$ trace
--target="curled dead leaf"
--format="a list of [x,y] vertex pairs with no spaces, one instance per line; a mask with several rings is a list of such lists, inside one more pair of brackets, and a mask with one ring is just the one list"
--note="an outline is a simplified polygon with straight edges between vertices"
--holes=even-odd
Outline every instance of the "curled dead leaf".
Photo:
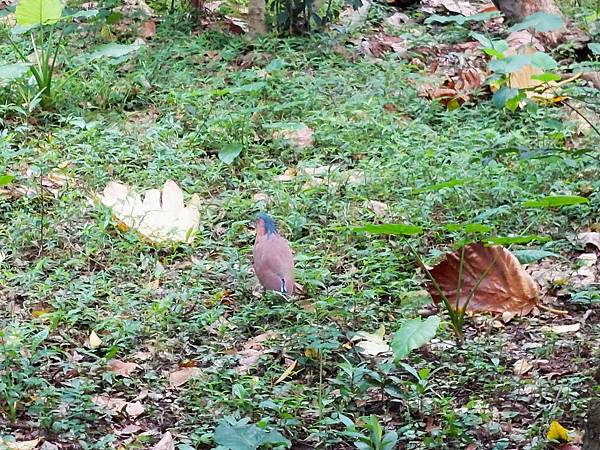
[[524,359],[519,359],[521,360],[516,361],[513,367],[513,371],[515,375],[519,375],[519,376],[523,375],[533,368],[533,366],[528,360]]
[[90,334],[89,339],[88,338],[90,348],[93,349],[99,348],[102,344],[102,341],[95,332],[96,331],[92,331]]
[[[515,256],[502,246],[486,246],[480,243],[472,243],[455,252],[447,254],[445,259],[430,271],[441,291],[441,294],[432,282],[428,283],[427,288],[435,303],[441,303],[443,294],[454,308],[464,308],[469,298],[467,310],[477,312],[495,312],[499,313],[512,312],[521,315],[529,314],[538,301],[539,293],[537,285],[528,273],[524,270]],[[463,253],[461,289],[457,305],[457,292],[461,270],[461,254]]]

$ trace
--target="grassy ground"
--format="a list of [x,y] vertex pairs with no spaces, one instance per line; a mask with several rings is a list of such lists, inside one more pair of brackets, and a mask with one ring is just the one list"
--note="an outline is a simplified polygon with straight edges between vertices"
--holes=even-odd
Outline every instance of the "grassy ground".
[[[148,448],[169,429],[182,449],[213,447],[212,432],[224,416],[246,417],[282,432],[298,448],[352,448],[356,438],[347,432],[344,415],[362,430],[360,417],[375,414],[384,427],[397,429],[402,448],[466,448],[472,441],[484,448],[547,448],[545,434],[552,419],[579,431],[591,389],[591,369],[599,360],[598,293],[591,287],[569,288],[573,296],[557,297],[553,306],[570,311],[566,319],[543,313],[501,325],[487,317],[469,324],[465,346],[456,348],[449,328],[443,327],[436,341],[405,361],[418,369],[427,368],[432,372],[419,386],[402,366],[390,372],[375,361],[361,357],[348,342],[355,331],[396,330],[404,319],[415,317],[428,301],[405,240],[358,235],[349,228],[368,222],[406,222],[432,229],[439,224],[475,221],[493,226],[495,235],[540,234],[553,238],[543,247],[570,258],[582,249],[572,242],[572,234],[598,222],[598,166],[595,157],[563,154],[542,159],[524,159],[511,154],[489,159],[489,152],[510,147],[567,149],[575,135],[557,107],[509,114],[484,101],[452,111],[418,97],[415,89],[427,76],[415,66],[393,57],[376,60],[354,57],[340,38],[262,39],[250,44],[242,39],[211,32],[200,34],[166,20],[150,44],[128,61],[91,67],[69,81],[59,93],[53,111],[25,117],[15,110],[16,95],[3,90],[4,128],[0,135],[0,170],[18,174],[14,184],[29,190],[29,196],[0,195],[0,298],[5,305],[0,312],[0,432],[21,439],[40,437],[68,448]],[[201,197],[201,227],[193,245],[155,247],[117,229],[109,211],[87,200],[113,179],[143,189],[161,186],[168,178]],[[297,277],[306,294],[293,301],[256,293],[251,267],[252,220],[261,209],[272,214],[296,251]],[[289,123],[304,123],[316,131],[314,146],[298,150],[272,137],[274,131]],[[549,194],[587,195],[590,204],[553,210],[523,209],[522,201]],[[410,241],[431,264],[460,236],[433,231]],[[320,184],[303,175],[284,182],[276,178],[290,168],[337,166]],[[143,404],[141,415],[99,406],[98,395]],[[228,167],[215,156],[224,144],[242,142],[242,156]],[[63,187],[48,182],[44,196],[39,195],[39,175],[56,170],[70,177]],[[545,331],[540,325],[581,321],[581,332],[564,336]],[[198,367],[197,376],[178,388],[169,385],[169,373],[185,368]],[[128,378],[106,368],[111,358],[139,365]],[[414,190],[455,179],[467,181],[455,187],[418,193]],[[514,375],[513,364],[524,357],[534,363],[526,375]],[[250,347],[260,355],[259,361],[245,371],[243,358]],[[367,207],[373,199],[389,206],[383,217]],[[103,342],[97,349],[85,345],[93,330]],[[275,382],[294,359],[297,369],[282,382]],[[249,54],[250,67],[240,68],[241,57]],[[225,95],[218,90],[253,85]],[[356,176],[349,180],[338,175],[351,169]],[[269,332],[264,343],[251,340]],[[591,137],[579,146],[597,145]]]

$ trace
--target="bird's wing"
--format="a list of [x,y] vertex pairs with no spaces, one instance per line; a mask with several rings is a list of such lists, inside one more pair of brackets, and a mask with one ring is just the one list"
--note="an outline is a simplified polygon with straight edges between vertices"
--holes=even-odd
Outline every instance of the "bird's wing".
[[282,280],[283,280],[286,293],[292,293],[294,289],[293,271],[294,267],[293,255],[290,247],[287,241],[278,235],[270,235],[261,239],[256,242],[253,250],[254,260],[254,268],[257,276],[266,289],[280,291],[282,290]]

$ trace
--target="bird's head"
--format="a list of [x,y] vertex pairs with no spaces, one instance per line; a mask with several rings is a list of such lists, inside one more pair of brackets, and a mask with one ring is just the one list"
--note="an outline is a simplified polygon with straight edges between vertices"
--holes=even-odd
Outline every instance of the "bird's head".
[[265,213],[259,213],[256,220],[256,235],[257,239],[258,239],[266,235],[277,234],[277,229],[275,223],[271,217]]

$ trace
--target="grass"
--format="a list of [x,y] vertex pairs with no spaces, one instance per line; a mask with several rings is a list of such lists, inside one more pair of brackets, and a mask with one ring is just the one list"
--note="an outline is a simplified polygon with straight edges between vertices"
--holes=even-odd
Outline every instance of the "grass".
[[[58,166],[71,180],[57,191],[12,198],[0,196],[0,249],[6,257],[0,266],[0,297],[7,306],[0,313],[0,433],[23,438],[39,435],[66,448],[147,448],[169,429],[183,448],[212,448],[212,432],[221,418],[231,415],[271,424],[300,448],[352,448],[339,413],[360,425],[359,417],[375,413],[384,426],[397,429],[403,448],[464,448],[473,440],[491,448],[546,448],[545,432],[554,418],[567,427],[580,429],[591,385],[589,373],[600,336],[597,305],[560,301],[575,317],[592,310],[580,333],[567,337],[547,334],[537,326],[549,317],[516,319],[500,329],[488,318],[469,327],[464,348],[453,347],[448,326],[432,346],[415,353],[408,361],[417,368],[437,368],[424,393],[415,392],[410,375],[401,369],[388,376],[376,362],[365,360],[347,343],[354,331],[374,331],[381,325],[393,332],[404,319],[415,317],[427,298],[405,241],[351,233],[350,227],[369,222],[406,222],[432,229],[438,224],[475,221],[490,224],[497,235],[540,233],[553,238],[544,248],[569,254],[575,249],[568,236],[598,221],[598,166],[594,155],[522,159],[510,154],[487,160],[484,153],[512,146],[565,149],[575,135],[558,108],[541,108],[537,113],[500,111],[485,101],[452,111],[417,96],[415,86],[427,76],[402,59],[349,60],[338,38],[262,39],[253,43],[212,32],[195,35],[185,25],[165,20],[150,44],[129,60],[95,65],[67,82],[51,112],[22,115],[17,110],[18,99],[6,89],[1,94],[5,128],[0,135],[0,171],[18,174],[15,184],[34,191],[40,180],[25,170],[46,174]],[[87,200],[113,179],[146,190],[172,178],[188,193],[198,193],[202,199],[200,230],[193,245],[152,247],[130,232],[119,232],[109,212]],[[263,208],[273,215],[296,252],[298,281],[305,286],[305,300],[286,301],[275,295],[253,295],[251,220]],[[306,176],[285,183],[274,179],[289,167],[334,165],[361,173],[359,183],[325,183],[305,188]],[[302,122],[315,130],[315,146],[296,150],[271,137],[281,124]],[[588,195],[591,204],[552,210],[523,209],[521,202],[546,194]],[[460,236],[433,232],[413,242],[428,262],[434,262]],[[97,394],[142,401],[146,412],[136,419],[123,412],[110,414],[92,401]],[[260,361],[245,374],[239,372],[239,351],[253,338],[268,331],[276,334],[262,346]],[[186,364],[200,368],[200,375],[177,389],[169,387],[168,374]],[[129,379],[106,370],[106,361],[114,358],[139,364],[139,370]],[[223,145],[234,142],[245,145],[240,158],[228,167],[215,156]],[[235,60],[251,51],[262,57],[261,66],[239,69]],[[512,365],[524,356],[537,362],[526,376],[514,376]],[[414,190],[455,179],[469,180],[458,187],[418,193]],[[370,199],[388,204],[388,216],[382,219],[364,205]],[[264,83],[257,89],[223,95],[218,91],[252,84]],[[92,330],[104,343],[96,350],[84,346]],[[298,370],[283,382],[274,383],[294,359]],[[265,73],[265,66],[276,58],[286,62],[281,69]],[[118,433],[133,423],[141,428],[131,436]],[[273,199],[266,205],[252,199],[261,192]],[[383,109],[388,102],[397,106],[394,113]]]

